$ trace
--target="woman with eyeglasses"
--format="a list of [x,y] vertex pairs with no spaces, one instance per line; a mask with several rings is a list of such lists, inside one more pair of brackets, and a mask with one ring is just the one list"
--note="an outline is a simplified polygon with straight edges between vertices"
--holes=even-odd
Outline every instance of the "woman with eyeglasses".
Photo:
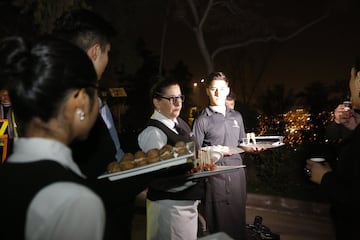
[[[186,164],[181,166],[175,167],[170,171],[157,176],[149,185],[147,196],[147,239],[152,239],[193,240],[197,239],[198,217],[198,213],[197,209],[199,201],[202,197],[202,184],[198,182],[187,181],[183,178],[185,171],[192,169],[192,164]],[[189,126],[184,120],[179,117],[184,99],[179,83],[170,79],[166,79],[157,83],[152,89],[151,95],[154,107],[154,111],[146,127],[138,136],[138,143],[141,149],[146,152],[154,148],[160,149],[167,144],[174,146],[178,141],[188,142],[192,141],[191,130]]]
[[0,239],[55,239],[103,239],[105,222],[105,210],[100,197],[87,187],[87,182],[86,178],[72,158],[72,154],[69,144],[76,139],[85,139],[93,125],[98,115],[98,95],[96,87],[97,80],[96,73],[91,61],[83,50],[67,42],[48,38],[39,41],[29,48],[22,38],[16,37],[10,37],[0,41],[0,71],[1,81],[6,81],[13,106],[18,125],[19,138],[14,144],[14,151],[0,168],[0,187],[1,191],[0,206],[1,215],[0,222]]

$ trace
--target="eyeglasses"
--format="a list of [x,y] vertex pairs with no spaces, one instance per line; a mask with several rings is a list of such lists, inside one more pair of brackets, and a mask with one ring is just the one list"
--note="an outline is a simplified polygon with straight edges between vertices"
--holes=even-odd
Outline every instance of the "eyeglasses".
[[183,95],[168,97],[163,96],[159,95],[157,97],[159,98],[166,99],[170,102],[174,104],[177,103],[178,103],[179,99],[182,102],[184,102],[185,98],[185,96]]

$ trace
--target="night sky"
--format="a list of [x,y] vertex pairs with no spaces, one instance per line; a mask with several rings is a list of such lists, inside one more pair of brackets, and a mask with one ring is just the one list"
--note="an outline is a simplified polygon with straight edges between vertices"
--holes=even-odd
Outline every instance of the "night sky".
[[[321,22],[316,24],[288,41],[271,43],[271,54],[257,89],[257,93],[261,92],[277,83],[283,84],[288,88],[292,88],[297,91],[302,89],[309,84],[316,81],[331,83],[341,80],[347,81],[351,65],[355,56],[360,55],[359,6],[358,0],[334,0],[330,1],[320,0],[272,0],[265,14],[277,16],[284,13],[290,18],[295,17],[310,20],[320,16],[323,2],[333,2],[339,4],[334,8],[337,12],[331,12],[330,16]],[[104,0],[95,2],[94,10],[109,19],[122,34],[123,40],[115,43],[114,47],[120,48],[119,52],[123,62],[127,65],[125,70],[134,71],[141,63],[141,59],[136,59],[135,42],[141,36],[144,40],[147,48],[155,55],[160,55],[161,38],[164,16],[164,6],[165,0],[155,0],[150,2],[142,0],[124,1]],[[164,67],[168,70],[174,67],[177,62],[181,60],[186,64],[193,75],[193,81],[196,82],[206,76],[207,72],[193,33],[181,23],[170,20],[166,40],[164,55]],[[249,54],[254,49],[260,49],[267,44],[256,44],[243,48],[222,53],[216,60],[224,66],[234,64],[233,57],[228,64],[225,59],[231,55],[241,57],[246,50]],[[233,79],[236,83],[236,89],[241,96],[241,89],[248,89],[254,79],[254,75],[240,79]],[[14,18],[15,14],[9,13],[9,18],[20,19]],[[9,23],[9,19],[2,21]],[[216,70],[225,70],[218,67]]]
[[[309,28],[291,40],[277,44],[273,49],[271,57],[263,75],[259,92],[276,83],[284,83],[286,87],[298,90],[302,89],[309,84],[316,81],[320,81],[326,83],[330,83],[340,80],[348,80],[349,73],[351,65],[355,56],[360,54],[360,32],[358,30],[360,22],[358,16],[355,15],[355,9],[347,9],[346,12],[342,12],[332,15],[321,22]],[[181,59],[187,64],[196,81],[202,78],[207,74],[193,35],[191,31],[178,23],[168,31],[165,53],[165,66],[171,68],[175,63]],[[159,23],[157,28],[148,28],[156,25],[148,23],[143,31],[144,36],[149,48],[158,54],[160,50],[161,29],[162,25]]]

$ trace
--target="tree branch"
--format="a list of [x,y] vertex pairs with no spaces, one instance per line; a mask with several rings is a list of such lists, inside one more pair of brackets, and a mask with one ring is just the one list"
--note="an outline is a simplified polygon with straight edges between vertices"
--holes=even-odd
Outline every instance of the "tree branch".
[[211,54],[211,58],[214,60],[217,55],[221,52],[231,49],[238,48],[250,45],[254,43],[263,42],[268,42],[274,40],[274,41],[283,42],[293,38],[302,32],[314,25],[322,21],[330,15],[326,14],[317,19],[303,26],[291,34],[287,36],[283,37],[280,37],[274,34],[266,37],[258,38],[253,38],[243,42],[239,43],[232,44],[224,46],[218,48]]

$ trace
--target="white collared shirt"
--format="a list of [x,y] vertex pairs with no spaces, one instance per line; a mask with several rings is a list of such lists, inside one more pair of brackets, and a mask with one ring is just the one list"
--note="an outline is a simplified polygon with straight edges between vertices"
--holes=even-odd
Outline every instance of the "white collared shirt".
[[116,151],[114,158],[118,161],[123,157],[124,153],[124,152],[121,147],[120,142],[113,118],[111,111],[108,105],[107,104],[103,105],[102,101],[99,97],[98,99],[99,101],[99,106],[103,106],[99,109],[100,114],[106,125],[109,131],[111,137],[114,143],[114,144]]
[[[103,239],[105,220],[105,212],[103,204],[100,198],[88,188],[80,184],[71,182],[56,182],[45,187],[39,191],[31,202],[27,210],[25,228],[25,239],[29,240],[36,239],[51,239],[55,240],[72,239]],[[54,161],[73,171],[81,177],[85,177],[81,172],[77,165],[73,160],[71,154],[71,150],[64,144],[54,140],[42,138],[19,138],[14,144],[14,153],[6,161],[13,163],[30,163],[45,159]],[[25,182],[31,179],[24,179]]]
[[[156,127],[152,126],[148,126],[139,134],[138,139],[138,143],[140,148],[145,152],[146,152],[151,149],[155,148],[159,149],[163,147],[163,146],[167,144],[167,136],[163,131]],[[169,119],[162,114],[155,110],[151,117],[151,119],[157,120],[164,124],[166,126],[173,131],[178,134],[178,133],[174,128],[176,120],[174,121],[170,119]]]

